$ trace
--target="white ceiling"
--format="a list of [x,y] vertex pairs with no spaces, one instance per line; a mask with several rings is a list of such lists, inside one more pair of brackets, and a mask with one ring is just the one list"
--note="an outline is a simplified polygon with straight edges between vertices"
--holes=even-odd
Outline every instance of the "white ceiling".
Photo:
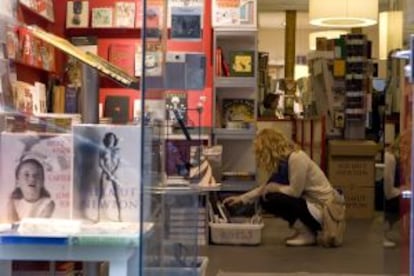
[[[288,10],[305,11],[305,13],[308,9],[308,0],[258,0],[258,8],[259,12],[266,12],[283,11]],[[394,3],[394,2],[398,2],[400,0],[379,0],[380,10],[381,10]],[[329,1],[336,1],[334,0],[326,0]],[[407,1],[411,1],[409,0],[404,0]]]
[[[264,28],[284,28],[285,16],[285,10],[297,10],[296,21],[296,25],[297,29],[318,29],[308,23],[308,0],[258,0],[259,22],[259,27]],[[379,10],[386,10],[390,5],[394,5],[398,0],[379,0]],[[406,1],[413,1],[411,0],[403,0]],[[334,1],[336,0],[329,0]]]
[[[259,13],[259,27],[262,28],[275,28],[279,29],[285,28],[285,12],[279,12],[263,12]],[[303,11],[304,12],[297,12],[296,17],[296,28],[299,29],[310,29],[316,28],[308,23],[308,13]]]

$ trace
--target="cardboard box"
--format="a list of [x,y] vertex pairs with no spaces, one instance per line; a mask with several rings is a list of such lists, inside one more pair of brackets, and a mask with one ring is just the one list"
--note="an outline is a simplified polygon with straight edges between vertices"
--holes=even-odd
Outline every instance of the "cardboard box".
[[346,217],[354,219],[363,219],[372,218],[374,214],[374,203],[375,191],[373,187],[359,187],[341,186],[337,186],[337,188],[341,189],[344,193],[346,204]]
[[332,185],[337,186],[358,186],[373,187],[375,180],[375,162],[373,158],[349,157],[334,157],[329,159],[329,164],[328,177]]
[[375,182],[375,156],[379,148],[375,142],[369,141],[336,140],[335,140],[329,141],[328,177],[333,186],[367,187],[373,187]]
[[374,157],[380,148],[378,144],[373,141],[365,140],[329,140],[329,156],[345,156]]

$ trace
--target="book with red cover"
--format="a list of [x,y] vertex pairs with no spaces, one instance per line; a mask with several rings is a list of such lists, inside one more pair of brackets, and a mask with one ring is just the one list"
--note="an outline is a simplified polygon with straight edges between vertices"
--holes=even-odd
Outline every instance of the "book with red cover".
[[118,67],[127,73],[131,76],[134,76],[135,70],[134,58],[135,54],[135,45],[133,44],[113,44],[109,46],[108,55],[108,60],[114,65]]

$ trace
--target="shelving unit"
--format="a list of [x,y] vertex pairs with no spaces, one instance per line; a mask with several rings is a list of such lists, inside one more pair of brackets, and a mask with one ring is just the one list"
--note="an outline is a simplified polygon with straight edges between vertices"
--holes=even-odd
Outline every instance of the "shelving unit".
[[[257,29],[250,27],[240,27],[236,28],[222,27],[216,27],[214,30],[214,48],[216,52],[220,49],[222,56],[222,61],[217,55],[214,59],[214,66],[216,74],[213,81],[214,108],[216,116],[214,121],[218,122],[213,130],[214,144],[219,144],[223,146],[223,163],[222,167],[223,173],[228,172],[233,172],[246,173],[254,176],[256,172],[255,162],[253,148],[253,140],[256,134],[257,108],[258,104],[257,93],[257,70],[258,66],[257,35]],[[242,122],[241,127],[228,125],[227,118],[223,118],[221,114],[227,114],[223,105],[223,100],[231,101],[246,100],[253,103],[250,107],[251,116],[250,121]],[[252,53],[252,72],[250,76],[235,76],[226,72],[222,75],[217,75],[217,68],[225,63],[227,67],[231,67],[232,53],[239,53]],[[222,191],[243,191],[248,190],[255,185],[255,181],[233,180],[217,180],[222,182]],[[233,111],[229,111],[235,119],[238,116]]]

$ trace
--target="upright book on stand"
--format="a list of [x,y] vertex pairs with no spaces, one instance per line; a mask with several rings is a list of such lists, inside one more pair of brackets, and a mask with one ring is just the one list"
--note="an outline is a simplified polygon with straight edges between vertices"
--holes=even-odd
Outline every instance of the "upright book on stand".
[[74,143],[74,173],[73,204],[74,208],[73,215],[75,219],[92,222],[108,221],[123,222],[139,222],[140,212],[140,181],[141,177],[140,162],[141,151],[140,147],[141,135],[141,128],[136,126],[106,125],[77,125],[73,127]]
[[72,179],[72,136],[68,134],[55,134],[11,133],[3,132],[1,135],[1,177],[0,193],[2,198],[0,201],[0,223],[8,223],[31,217],[48,218],[69,218],[71,214],[70,198]]

